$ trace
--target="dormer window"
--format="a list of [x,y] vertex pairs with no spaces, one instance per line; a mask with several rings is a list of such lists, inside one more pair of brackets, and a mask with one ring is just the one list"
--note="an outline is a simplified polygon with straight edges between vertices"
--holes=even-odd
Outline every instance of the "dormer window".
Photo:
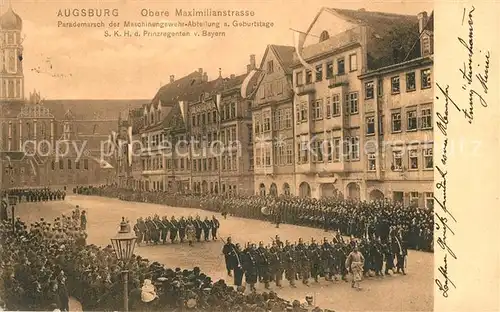
[[154,112],[151,112],[151,123],[153,123],[154,125],[155,121],[155,117]]
[[329,34],[325,29],[320,35],[319,43],[320,42],[322,42],[329,39]]

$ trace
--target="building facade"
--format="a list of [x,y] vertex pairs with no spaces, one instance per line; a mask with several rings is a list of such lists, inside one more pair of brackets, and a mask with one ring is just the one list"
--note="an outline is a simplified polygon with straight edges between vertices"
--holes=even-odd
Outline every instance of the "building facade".
[[256,192],[261,195],[295,195],[295,166],[294,147],[295,143],[294,134],[293,98],[292,83],[292,71],[291,67],[295,48],[286,46],[269,45],[266,49],[259,67],[261,78],[253,99],[252,110],[253,119],[254,163],[254,183]]
[[[217,79],[209,80],[207,73],[201,69],[177,80],[172,75],[170,83],[160,88],[150,104],[144,106],[143,126],[139,132],[142,141],[141,157],[142,171],[140,180],[133,183],[142,190],[209,193],[226,193],[253,194],[253,168],[252,151],[250,102],[241,96],[241,85],[246,74],[238,76],[232,75],[223,79],[221,72]],[[216,102],[217,94],[220,101]]]
[[[432,36],[431,20],[424,14],[410,16],[372,12],[323,8],[318,14],[307,31],[309,35],[300,53],[301,61],[296,53],[293,68],[293,94],[295,149],[295,188],[298,196],[317,197],[341,196],[348,198],[365,200],[385,197],[399,199],[401,195],[407,199],[411,195],[413,202],[418,191],[423,197],[418,203],[423,205],[427,197],[431,196],[432,182],[432,172],[402,174],[398,173],[374,176],[373,165],[369,170],[368,163],[373,164],[374,156],[370,149],[379,150],[378,146],[396,138],[406,143],[415,140],[422,142],[432,141],[432,131],[423,128],[414,134],[405,132],[397,136],[370,134],[377,138],[375,142],[366,132],[375,126],[381,128],[384,122],[389,124],[392,113],[386,110],[397,109],[390,101],[397,101],[401,107],[417,105],[417,114],[429,114],[428,107],[432,107],[432,88],[414,89],[412,94],[396,99],[382,96],[377,109],[370,106],[374,99],[379,97],[374,90],[383,90],[371,81],[366,81],[372,74],[389,70],[402,71],[423,65],[424,76],[430,72],[429,63],[422,60],[424,53],[431,54]],[[386,157],[379,163],[387,163],[390,158]],[[409,39],[406,43],[397,41],[403,38]],[[376,188],[380,183],[385,186]],[[415,72],[414,77],[421,72]],[[432,152],[427,150],[426,155]]]

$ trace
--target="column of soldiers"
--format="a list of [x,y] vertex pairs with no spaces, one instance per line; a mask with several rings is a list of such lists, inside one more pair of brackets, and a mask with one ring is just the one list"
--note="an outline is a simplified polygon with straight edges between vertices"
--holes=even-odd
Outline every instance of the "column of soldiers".
[[49,188],[42,188],[38,189],[30,188],[18,188],[16,189],[10,189],[2,192],[0,197],[2,198],[6,196],[13,196],[17,197],[20,202],[24,201],[29,202],[52,201],[55,200],[65,200],[66,194],[64,190],[53,190]]
[[[385,243],[379,238],[357,240],[352,237],[349,242],[344,241],[343,237],[337,233],[330,242],[326,236],[321,243],[312,238],[310,242],[304,242],[300,237],[298,242],[292,243],[288,241],[282,242],[278,235],[273,239],[271,244],[264,245],[263,241],[258,244],[249,242],[243,248],[239,243],[233,244],[231,237],[227,238],[222,250],[225,259],[227,274],[234,277],[234,285],[242,286],[244,276],[247,285],[254,291],[257,282],[263,283],[265,288],[269,289],[272,281],[279,288],[283,287],[283,280],[286,280],[291,287],[295,288],[297,281],[308,287],[311,280],[318,283],[321,278],[327,281],[346,280],[351,267],[347,261],[350,253],[356,248],[362,255],[364,259],[363,268],[363,274],[370,277],[379,276],[390,276],[395,273],[406,275],[407,245],[403,239],[400,232],[392,231],[390,237],[389,243]],[[354,288],[354,279],[351,284]]]
[[[343,233],[357,237],[370,236],[375,235],[388,244],[390,229],[396,227],[401,231],[410,249],[433,251],[433,235],[434,217],[433,208],[425,209],[387,200],[382,200],[367,202],[336,197],[319,199],[284,196],[275,197],[269,196],[245,196],[217,194],[187,194],[163,192],[154,192],[126,189],[109,186],[89,187],[79,187],[75,191],[81,194],[118,197],[124,200],[163,204],[175,207],[185,207],[198,208],[221,213],[224,218],[228,215],[270,221],[278,224],[283,223],[322,228],[326,230],[338,229]],[[263,207],[269,207],[272,215],[266,215],[261,212]]]
[[136,235],[138,244],[157,244],[161,243],[166,244],[169,239],[172,244],[178,242],[183,243],[187,241],[191,246],[196,242],[215,240],[217,239],[217,233],[220,226],[219,220],[214,216],[210,219],[206,216],[203,221],[198,214],[194,219],[191,215],[186,218],[183,216],[177,219],[172,215],[170,219],[166,216],[161,217],[156,215],[145,218],[138,218],[133,228]]

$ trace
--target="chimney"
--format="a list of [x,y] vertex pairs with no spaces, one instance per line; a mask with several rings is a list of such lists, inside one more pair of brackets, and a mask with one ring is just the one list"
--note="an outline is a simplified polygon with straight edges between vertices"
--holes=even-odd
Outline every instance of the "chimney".
[[235,74],[231,74],[230,77],[230,79],[235,79]]
[[425,11],[418,14],[417,17],[419,24],[419,33],[423,33],[422,32],[427,23],[428,19],[427,11],[426,13]]
[[198,73],[201,75],[203,75],[203,68],[198,68]]
[[173,83],[175,80],[175,76],[174,75],[170,75],[170,83]]
[[206,72],[203,73],[202,81],[204,82],[208,82],[208,76]]
[[222,78],[222,70],[223,69],[219,68],[219,78]]
[[250,64],[251,70],[255,69],[256,67],[256,58],[255,54],[251,54],[250,57]]

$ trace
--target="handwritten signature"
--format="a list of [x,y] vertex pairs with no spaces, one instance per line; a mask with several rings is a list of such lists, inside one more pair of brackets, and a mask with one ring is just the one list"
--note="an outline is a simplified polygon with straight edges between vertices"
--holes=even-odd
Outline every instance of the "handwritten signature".
[[[477,99],[483,107],[488,107],[488,104],[483,95],[472,88],[473,77],[476,77],[483,89],[484,94],[487,94],[488,90],[488,78],[490,54],[487,50],[484,57],[485,59],[484,73],[474,75],[473,67],[474,45],[474,29],[473,12],[475,11],[475,7],[473,5],[468,14],[468,23],[469,27],[468,34],[468,42],[459,36],[458,39],[462,46],[466,48],[468,55],[468,61],[463,63],[463,68],[459,69],[465,82],[462,86],[462,89],[469,92],[468,98],[469,106],[467,109],[461,109],[465,117],[469,124],[472,124],[474,117],[474,104]],[[464,10],[463,22],[466,12],[465,8]]]

